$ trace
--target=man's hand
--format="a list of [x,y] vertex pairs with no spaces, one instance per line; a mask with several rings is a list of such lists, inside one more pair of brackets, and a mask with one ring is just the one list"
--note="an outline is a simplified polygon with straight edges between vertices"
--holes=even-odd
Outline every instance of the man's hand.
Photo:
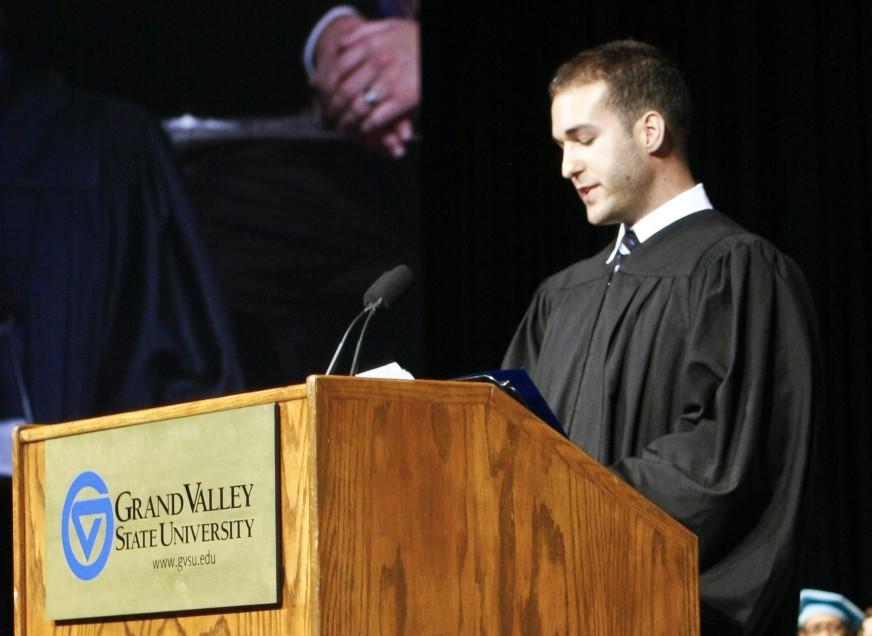
[[365,20],[359,16],[342,16],[331,23],[320,37],[316,49],[316,74],[314,81],[321,95],[325,117],[358,141],[380,149],[394,156],[402,156],[406,142],[412,135],[412,117],[420,104],[420,81],[419,26],[416,21],[408,19]]

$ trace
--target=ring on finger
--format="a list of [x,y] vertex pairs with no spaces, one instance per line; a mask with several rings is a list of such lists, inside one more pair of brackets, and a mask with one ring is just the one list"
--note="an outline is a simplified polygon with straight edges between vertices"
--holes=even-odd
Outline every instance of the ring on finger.
[[373,87],[369,87],[363,94],[363,99],[366,105],[372,108],[379,100],[380,96],[377,90]]

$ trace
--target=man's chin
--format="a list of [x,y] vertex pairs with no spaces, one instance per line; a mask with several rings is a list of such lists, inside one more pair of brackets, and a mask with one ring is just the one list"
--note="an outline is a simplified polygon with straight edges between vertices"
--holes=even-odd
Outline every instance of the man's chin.
[[586,217],[588,222],[593,225],[605,225],[613,223],[613,221],[609,219],[609,215],[605,212],[595,206],[591,207],[586,207]]
[[587,220],[591,225],[600,226],[616,225],[626,221],[617,210],[594,206],[586,207],[586,216]]

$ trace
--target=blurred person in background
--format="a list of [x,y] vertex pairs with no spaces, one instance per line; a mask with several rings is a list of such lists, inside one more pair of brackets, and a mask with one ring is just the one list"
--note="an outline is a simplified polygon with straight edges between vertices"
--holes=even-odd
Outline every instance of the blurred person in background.
[[17,59],[14,35],[1,28],[0,33],[0,320],[0,434],[0,634],[12,634],[11,543],[11,426],[22,421],[51,423],[231,393],[241,389],[241,380],[229,326],[202,239],[171,150],[158,124],[138,106],[76,87],[49,72],[30,67]]
[[841,594],[827,591],[807,588],[802,590],[800,594],[800,609],[798,619],[798,636],[853,635],[859,629],[864,615],[855,604]]

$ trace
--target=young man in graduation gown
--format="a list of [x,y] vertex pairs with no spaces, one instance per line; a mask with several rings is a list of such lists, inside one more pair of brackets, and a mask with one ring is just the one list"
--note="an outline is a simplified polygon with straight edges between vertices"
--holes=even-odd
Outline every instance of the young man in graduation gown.
[[539,288],[505,356],[504,367],[525,367],[563,423],[571,439],[699,536],[703,635],[785,633],[774,626],[776,609],[785,598],[794,605],[778,615],[795,616],[794,567],[797,560],[818,384],[813,311],[804,278],[795,264],[767,241],[746,231],[712,207],[702,184],[695,183],[688,166],[686,149],[690,107],[689,93],[677,68],[654,47],[634,41],[617,41],[581,53],[558,69],[550,87],[553,138],[562,149],[562,172],[579,194],[591,223],[618,225],[617,243],[547,279]]

